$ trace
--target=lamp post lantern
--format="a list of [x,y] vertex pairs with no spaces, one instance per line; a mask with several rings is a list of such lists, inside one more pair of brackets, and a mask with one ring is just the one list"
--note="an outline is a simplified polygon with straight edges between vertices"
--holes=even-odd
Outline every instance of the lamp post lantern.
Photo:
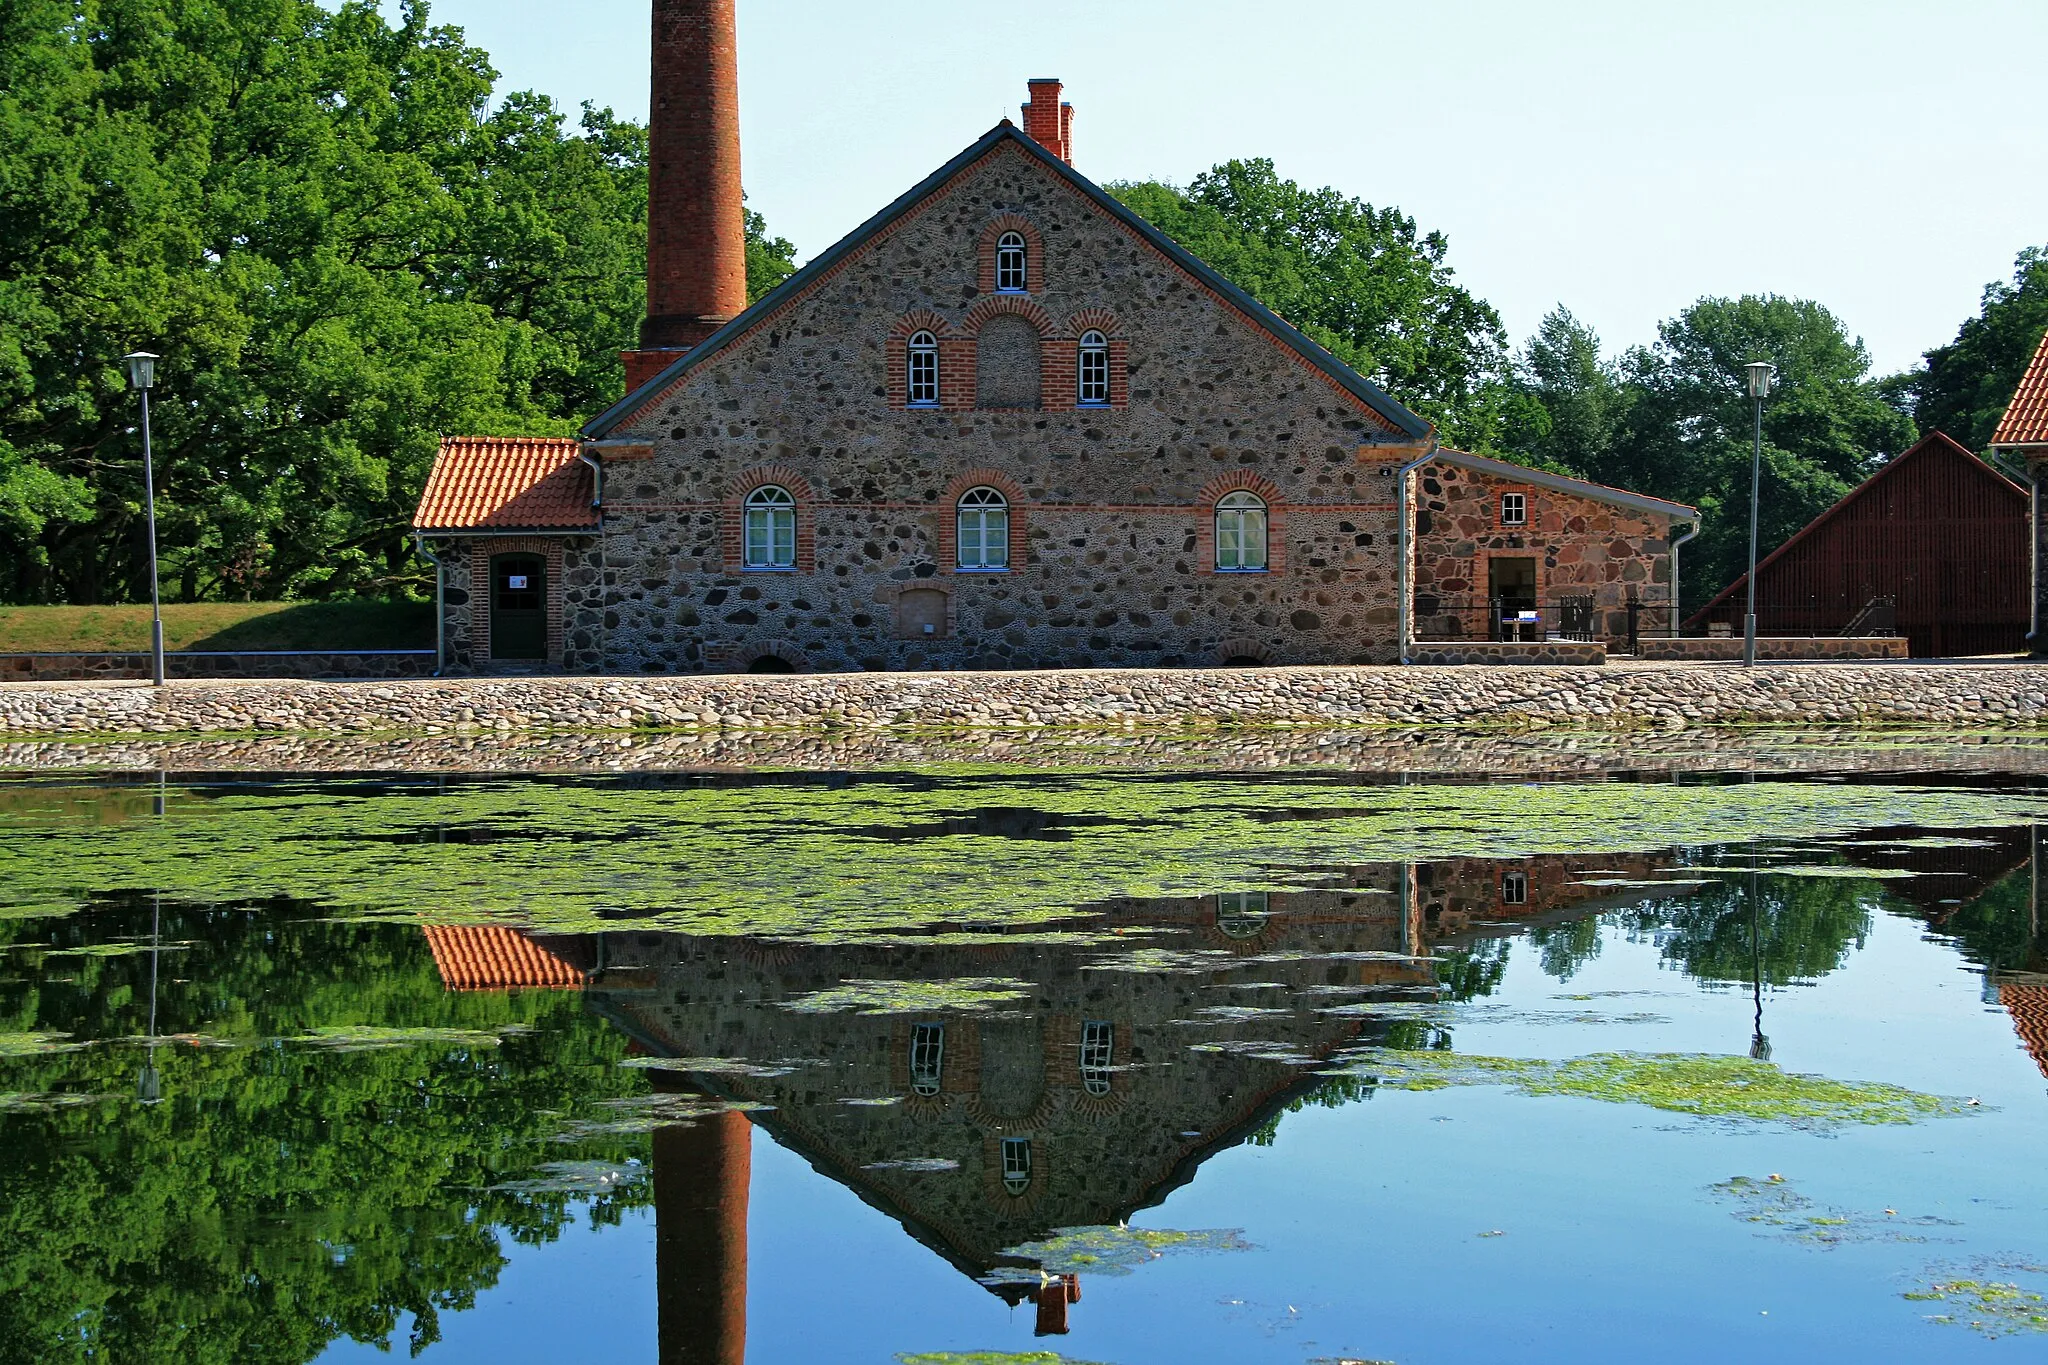
[[1748,391],[1753,401],[1754,423],[1751,504],[1745,628],[1744,664],[1753,667],[1756,657],[1756,585],[1761,459],[1761,415],[1763,400],[1770,392],[1777,368],[1768,362],[1758,361],[1745,365]]
[[149,406],[149,394],[154,382],[155,365],[159,357],[153,353],[138,351],[122,357],[130,387],[140,396],[144,455],[144,471],[147,515],[149,576],[152,610],[151,674],[153,686],[163,686],[165,681],[164,641],[160,599]]

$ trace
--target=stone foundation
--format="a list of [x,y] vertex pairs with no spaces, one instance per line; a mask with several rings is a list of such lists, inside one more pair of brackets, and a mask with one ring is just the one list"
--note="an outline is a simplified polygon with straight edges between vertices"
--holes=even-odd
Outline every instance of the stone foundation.
[[1435,641],[1411,642],[1408,657],[1413,665],[1520,665],[1595,666],[1607,663],[1607,646],[1599,641],[1548,640],[1539,642]]
[[[434,672],[435,653],[430,650],[324,652],[320,651],[232,652],[166,651],[166,677],[173,679],[243,678],[370,679],[425,678]],[[146,652],[0,654],[0,682],[43,682],[109,680],[147,680],[151,672],[151,656]]]
[[[1771,660],[1848,660],[1903,659],[1909,657],[1909,641],[1903,637],[1760,637],[1757,641],[1757,658]],[[1643,638],[1638,643],[1637,658],[1654,661],[1740,661],[1744,656],[1744,640],[1739,637],[1685,637],[1681,638]]]
[[1123,730],[1256,726],[1295,727],[1432,725],[1519,728],[1685,727],[1724,724],[1928,726],[1951,728],[2041,726],[2048,717],[2048,667],[2021,664],[1698,666],[1630,663],[1599,668],[1309,667],[1246,669],[607,678],[552,676],[345,683],[306,681],[184,682],[161,688],[125,683],[0,685],[0,735],[297,732],[472,734],[550,731],[702,730],[1025,729],[1064,727]]

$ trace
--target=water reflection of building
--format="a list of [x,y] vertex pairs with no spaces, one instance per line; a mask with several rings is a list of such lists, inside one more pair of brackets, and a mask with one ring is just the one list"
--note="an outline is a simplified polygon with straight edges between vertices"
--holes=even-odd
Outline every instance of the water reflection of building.
[[[438,927],[426,932],[450,989],[575,988],[654,1057],[727,1059],[746,1065],[652,1072],[661,1086],[765,1107],[662,1129],[653,1141],[663,1360],[736,1365],[744,1355],[747,1179],[755,1124],[1012,1305],[1035,1299],[1040,1332],[1063,1332],[1079,1283],[991,1279],[1027,1267],[1005,1251],[1064,1227],[1121,1223],[1188,1181],[1207,1158],[1238,1143],[1319,1082],[1313,1065],[1339,1047],[1386,1036],[1390,1014],[1328,1012],[1373,1000],[1411,1004],[1437,997],[1430,950],[1493,926],[1595,911],[1649,893],[1586,883],[1646,874],[1668,858],[1563,858],[1368,865],[1346,870],[1321,890],[1104,901],[1083,942],[1003,941],[999,929],[968,943],[916,932],[848,945],[687,936],[626,929],[583,937],[527,935],[502,927]],[[985,1010],[818,1014],[790,1007],[849,981],[952,983],[971,978],[1015,981],[1026,996]]]

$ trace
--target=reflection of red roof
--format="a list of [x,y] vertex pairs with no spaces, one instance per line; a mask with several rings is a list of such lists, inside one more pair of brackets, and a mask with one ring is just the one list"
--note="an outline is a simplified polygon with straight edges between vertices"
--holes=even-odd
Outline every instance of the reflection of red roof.
[[1992,445],[2048,445],[2048,334],[2044,334],[2034,356],[1992,438]]
[[423,928],[444,986],[450,991],[482,991],[518,988],[555,989],[581,989],[585,975],[572,964],[537,945],[516,930],[502,926],[428,926]]
[[578,457],[579,442],[566,438],[445,437],[429,474],[413,523],[420,530],[495,529],[499,531],[594,528],[592,472]]
[[2048,1077],[2048,984],[2006,983],[2000,986],[2000,1001],[2011,1015],[2023,1045],[2043,1072]]

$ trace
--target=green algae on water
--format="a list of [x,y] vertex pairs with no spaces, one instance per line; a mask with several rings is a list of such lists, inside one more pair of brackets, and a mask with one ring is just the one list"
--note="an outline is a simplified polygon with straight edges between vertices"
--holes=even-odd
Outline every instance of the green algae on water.
[[1102,1365],[1098,1362],[1084,1361],[1045,1351],[1019,1353],[995,1351],[943,1351],[911,1354],[898,1354],[896,1358],[900,1365]]
[[90,1042],[74,1041],[69,1033],[41,1031],[0,1031],[0,1061],[81,1051],[90,1046]]
[[1505,1085],[1530,1096],[1563,1096],[1642,1105],[1711,1119],[1771,1123],[1818,1130],[1854,1125],[1910,1124],[1931,1117],[1968,1112],[1967,1102],[1877,1082],[1848,1082],[1784,1071],[1772,1064],[1743,1057],[1696,1054],[1611,1052],[1560,1061],[1372,1048],[1346,1053],[1344,1068],[1326,1074],[1369,1077],[1385,1088],[1425,1091],[1472,1085]]
[[1962,1266],[1933,1266],[1923,1273],[1918,1288],[1904,1292],[1901,1297],[1910,1302],[1941,1305],[1945,1311],[1924,1314],[1928,1322],[1967,1328],[1989,1338],[2048,1333],[2048,1296],[2005,1277],[2017,1274],[2037,1276],[2048,1275],[2048,1267],[2025,1258],[2009,1257],[1984,1258]]
[[930,981],[914,980],[845,980],[840,986],[819,991],[784,1002],[783,1008],[800,1013],[856,1012],[865,1015],[948,1012],[986,1012],[1005,1004],[1030,998],[1036,989],[1030,982],[1009,978],[967,978]]
[[1917,1229],[1960,1226],[1955,1221],[1931,1216],[1905,1216],[1890,1208],[1876,1214],[1820,1206],[1779,1175],[1758,1179],[1741,1175],[1709,1187],[1709,1192],[1736,1205],[1733,1217],[1759,1227],[1759,1235],[1830,1249],[1844,1244],[1874,1242],[1917,1243],[1931,1240]]
[[431,1045],[465,1048],[488,1048],[500,1046],[503,1034],[518,1031],[511,1027],[498,1032],[447,1028],[396,1028],[364,1025],[320,1026],[285,1041],[326,1048],[339,1052],[349,1052]]
[[561,1194],[584,1197],[612,1194],[645,1182],[650,1174],[650,1170],[635,1159],[622,1164],[598,1161],[559,1161],[540,1164],[536,1175],[523,1179],[499,1183],[490,1187],[495,1192],[523,1194]]
[[990,1283],[1035,1282],[1039,1274],[1124,1275],[1169,1253],[1243,1251],[1252,1249],[1237,1229],[1181,1230],[1133,1228],[1119,1224],[1058,1228],[1052,1237],[1006,1249],[1005,1255],[1034,1263],[1027,1267],[998,1267],[983,1278]]

